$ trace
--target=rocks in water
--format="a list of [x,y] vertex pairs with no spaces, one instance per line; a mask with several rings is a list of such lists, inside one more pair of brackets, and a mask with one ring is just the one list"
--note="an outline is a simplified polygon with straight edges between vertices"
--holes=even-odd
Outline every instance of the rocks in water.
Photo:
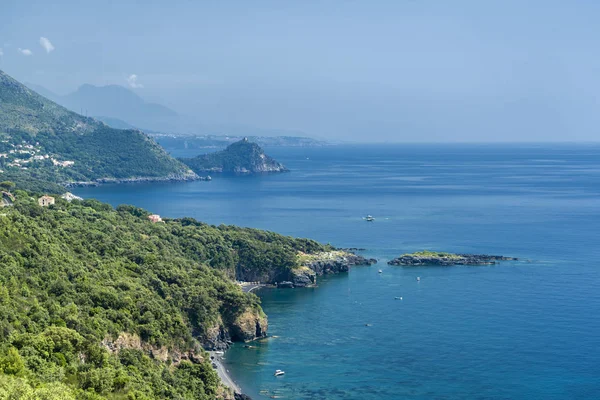
[[235,392],[237,393],[234,393],[234,399],[237,400],[252,400],[251,397],[248,396],[244,394]]
[[351,266],[372,265],[378,262],[376,259],[368,258],[348,252],[337,250],[339,251],[326,252],[313,255],[308,259],[305,265],[312,270],[318,275],[329,274],[334,274],[344,272],[348,272]]
[[489,265],[496,264],[500,261],[511,260],[518,260],[518,258],[493,255],[477,254],[457,254],[442,252],[423,251],[410,254],[405,254],[388,262],[389,265],[406,266],[413,266],[436,265],[442,266],[463,265]]
[[291,270],[291,280],[294,287],[305,287],[312,286],[316,284],[316,273],[311,269],[305,266]]
[[294,283],[290,281],[283,281],[281,282],[277,282],[276,285],[279,288],[294,288]]

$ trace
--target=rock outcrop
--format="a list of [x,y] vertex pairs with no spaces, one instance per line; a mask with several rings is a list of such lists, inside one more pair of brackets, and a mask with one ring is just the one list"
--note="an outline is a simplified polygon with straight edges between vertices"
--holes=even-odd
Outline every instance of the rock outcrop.
[[389,265],[406,266],[415,266],[436,265],[441,266],[464,265],[490,265],[498,263],[499,261],[514,260],[518,258],[493,255],[477,254],[457,254],[441,252],[423,251],[410,254],[405,254],[388,262]]
[[283,172],[288,172],[286,167],[264,153],[263,149],[255,143],[249,142],[246,138],[230,145],[223,151],[201,155],[193,158],[184,158],[180,160],[198,174],[207,173],[224,173],[245,174]]
[[231,338],[235,341],[241,341],[246,342],[266,337],[268,328],[267,318],[265,314],[256,310],[248,310],[237,317],[230,328]]
[[249,309],[237,316],[229,323],[224,323],[220,321],[206,331],[203,340],[203,345],[206,350],[225,350],[234,342],[246,342],[266,337],[268,329],[268,323],[267,316],[259,310],[255,309]]
[[376,259],[371,259],[342,250],[336,250],[332,251],[313,254],[299,253],[299,261],[302,266],[291,270],[288,277],[276,283],[277,287],[282,288],[306,287],[316,285],[317,280],[317,276],[328,274],[335,274],[347,272],[352,266],[367,265],[372,265],[378,262]]

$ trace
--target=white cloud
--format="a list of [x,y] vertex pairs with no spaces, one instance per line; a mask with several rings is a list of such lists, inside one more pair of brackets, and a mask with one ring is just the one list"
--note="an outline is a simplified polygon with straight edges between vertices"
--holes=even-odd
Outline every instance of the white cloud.
[[50,40],[44,37],[40,37],[40,44],[45,50],[48,53],[52,52],[55,48],[53,45],[50,41]]
[[143,88],[144,86],[137,81],[138,77],[136,74],[131,74],[127,79],[128,85],[132,88]]
[[30,49],[26,49],[18,48],[18,52],[22,54],[22,55],[29,56],[33,55],[33,53]]

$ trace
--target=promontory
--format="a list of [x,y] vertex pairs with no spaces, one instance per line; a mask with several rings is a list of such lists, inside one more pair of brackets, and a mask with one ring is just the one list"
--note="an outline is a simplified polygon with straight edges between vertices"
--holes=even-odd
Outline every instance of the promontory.
[[212,153],[202,155],[192,158],[182,158],[181,161],[198,174],[209,173],[227,173],[246,174],[261,173],[286,172],[289,170],[282,164],[265,154],[264,150],[257,144],[249,141],[246,137],[242,140],[231,144],[224,150]]

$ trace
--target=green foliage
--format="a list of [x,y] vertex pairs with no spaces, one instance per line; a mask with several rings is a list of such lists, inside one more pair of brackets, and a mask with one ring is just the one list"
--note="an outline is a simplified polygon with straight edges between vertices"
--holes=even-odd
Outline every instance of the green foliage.
[[[0,180],[10,180],[16,183],[19,188],[27,190],[56,192],[57,184],[75,181],[90,181],[101,178],[113,178],[117,179],[141,177],[161,178],[184,175],[189,171],[187,167],[170,156],[148,136],[137,130],[120,130],[111,128],[103,123],[74,113],[39,95],[0,71],[0,140],[0,152],[6,152],[18,145],[34,146],[39,155],[48,155],[52,157],[31,161],[31,154],[19,153],[18,157],[30,161],[25,169],[15,166],[9,166],[6,158],[0,157]],[[75,161],[71,167],[55,166],[52,161],[53,156],[62,161]]]
[[[93,200],[67,202],[60,199],[51,207],[39,207],[32,193],[16,190],[14,207],[6,208],[0,224],[0,387],[11,393],[24,393],[7,398],[46,399],[214,399],[222,388],[207,356],[199,363],[184,362],[174,363],[172,356],[165,362],[151,357],[150,349],[164,349],[169,355],[199,350],[200,344],[215,327],[232,330],[236,317],[250,310],[262,315],[257,296],[243,293],[232,280],[234,276],[270,279],[297,267],[296,255],[299,250],[308,253],[330,249],[311,240],[291,238],[264,231],[227,226],[212,226],[187,218],[154,224],[147,219],[148,211],[132,206],[119,206],[116,210],[106,204]],[[137,338],[117,353],[111,345],[118,338]]]
[[429,257],[435,257],[456,258],[460,258],[462,257],[456,254],[445,252],[440,252],[425,250],[421,251],[420,251],[409,254],[405,254],[401,256],[408,256]]
[[14,182],[10,181],[2,181],[4,182],[0,182],[0,189],[2,190],[9,191],[13,189],[16,186]]

